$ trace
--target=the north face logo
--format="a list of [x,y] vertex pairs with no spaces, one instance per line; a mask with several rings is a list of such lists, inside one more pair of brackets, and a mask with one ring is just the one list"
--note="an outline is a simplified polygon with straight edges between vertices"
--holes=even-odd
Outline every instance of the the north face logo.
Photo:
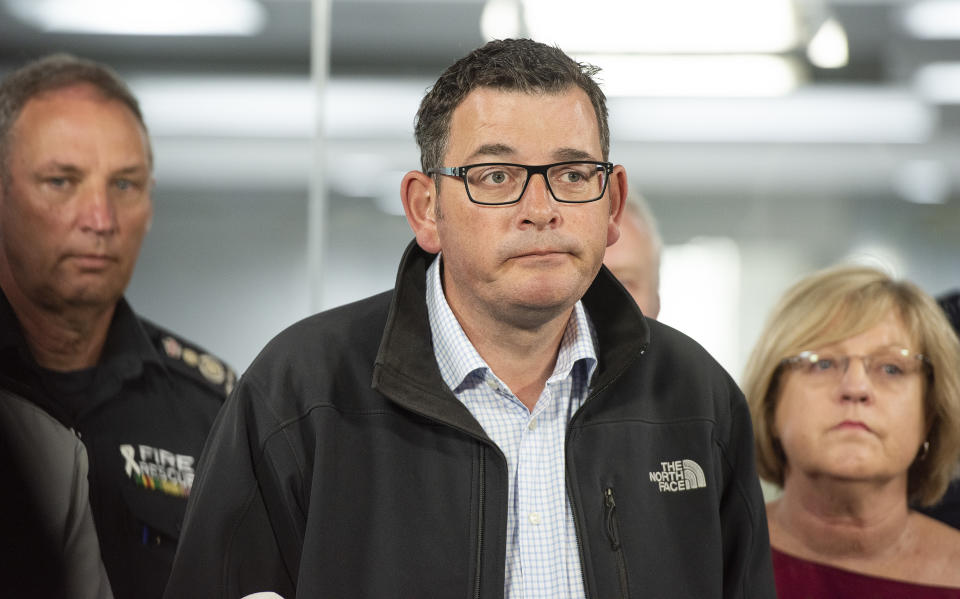
[[667,462],[661,462],[661,471],[653,471],[649,472],[650,481],[657,484],[659,492],[674,492],[691,490],[706,487],[706,482],[703,470],[695,461],[687,459]]

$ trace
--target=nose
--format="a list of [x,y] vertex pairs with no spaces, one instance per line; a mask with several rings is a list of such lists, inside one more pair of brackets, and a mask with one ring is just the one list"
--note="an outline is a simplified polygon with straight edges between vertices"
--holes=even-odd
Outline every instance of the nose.
[[558,209],[558,203],[554,198],[547,184],[545,176],[540,173],[534,173],[529,180],[519,203],[520,207],[521,226],[542,229],[559,225],[560,221],[560,213]]
[[79,225],[82,231],[101,236],[111,235],[116,232],[117,228],[116,210],[113,202],[110,197],[106,186],[92,184],[78,196]]
[[869,373],[863,360],[855,356],[847,357],[847,361],[843,370],[840,382],[840,391],[841,399],[845,401],[852,401],[860,403],[865,403],[869,401],[872,396],[873,389],[872,382],[869,377]]

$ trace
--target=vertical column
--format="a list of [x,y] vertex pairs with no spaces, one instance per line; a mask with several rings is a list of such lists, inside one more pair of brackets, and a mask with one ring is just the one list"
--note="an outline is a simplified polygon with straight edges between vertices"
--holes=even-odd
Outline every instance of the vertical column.
[[311,55],[311,79],[315,102],[312,166],[309,181],[308,217],[307,236],[309,295],[309,311],[316,312],[323,308],[323,274],[324,266],[323,253],[326,228],[326,217],[327,181],[325,170],[326,164],[326,149],[324,125],[325,101],[325,90],[329,76],[330,30],[331,0],[312,0]]

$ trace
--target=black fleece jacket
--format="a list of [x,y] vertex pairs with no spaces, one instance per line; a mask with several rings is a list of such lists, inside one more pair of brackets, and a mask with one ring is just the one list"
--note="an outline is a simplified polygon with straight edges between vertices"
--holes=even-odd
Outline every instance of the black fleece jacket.
[[[223,409],[204,450],[166,598],[237,598],[258,591],[274,591],[286,598],[499,598],[503,596],[508,483],[506,459],[472,416],[443,383],[434,357],[425,301],[425,272],[433,257],[411,244],[403,258],[395,290],[307,318],[278,335],[254,362]],[[566,440],[567,488],[574,514],[587,597],[758,598],[775,596],[763,501],[755,472],[750,420],[741,392],[719,365],[695,342],[666,326],[644,318],[618,282],[604,268],[582,300],[597,332],[599,361],[586,402],[569,423]]]

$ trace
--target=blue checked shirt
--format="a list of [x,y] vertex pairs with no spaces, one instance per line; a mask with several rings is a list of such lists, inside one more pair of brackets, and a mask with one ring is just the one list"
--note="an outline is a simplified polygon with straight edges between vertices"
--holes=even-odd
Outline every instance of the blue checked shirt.
[[470,342],[446,301],[442,288],[439,255],[427,271],[426,299],[436,359],[443,379],[455,395],[469,410],[506,458],[510,482],[506,542],[505,598],[510,599],[582,599],[585,595],[573,518],[565,487],[565,434],[568,421],[586,399],[590,379],[596,367],[595,333],[580,301],[576,304],[561,341],[555,367],[531,413],[491,370]]

